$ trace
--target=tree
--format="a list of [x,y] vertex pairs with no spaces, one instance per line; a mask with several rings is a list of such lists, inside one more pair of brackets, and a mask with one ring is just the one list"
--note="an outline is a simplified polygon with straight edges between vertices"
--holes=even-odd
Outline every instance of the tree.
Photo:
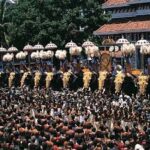
[[8,27],[12,24],[9,22],[8,22],[5,20],[5,16],[7,8],[7,0],[1,0],[0,3],[0,39],[1,45],[3,45],[7,47],[9,44],[9,39],[10,41],[9,37],[9,33],[7,31]]
[[19,48],[21,48],[28,42],[35,44],[39,42],[44,45],[51,41],[55,43],[60,47],[64,47],[64,44],[72,39],[74,41],[79,44],[85,40],[89,38],[93,38],[93,31],[95,30],[102,24],[106,21],[107,17],[103,13],[101,6],[102,1],[98,0],[41,0],[19,0],[17,4],[9,6],[5,20],[11,22],[12,24],[8,29],[11,39],[10,38],[11,43],[15,44]]

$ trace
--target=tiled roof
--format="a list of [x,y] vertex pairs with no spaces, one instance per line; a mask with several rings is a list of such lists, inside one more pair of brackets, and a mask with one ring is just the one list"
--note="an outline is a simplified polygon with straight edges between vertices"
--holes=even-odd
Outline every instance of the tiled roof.
[[117,34],[128,33],[143,32],[150,31],[150,20],[146,21],[134,21],[134,22],[132,21],[124,23],[118,23],[106,24],[104,25],[94,32],[95,35],[110,35]]
[[113,5],[124,4],[128,2],[128,0],[107,0],[105,4],[108,5]]
[[103,8],[108,8],[119,7],[130,6],[132,4],[137,4],[146,3],[150,3],[150,1],[148,0],[105,0],[107,1],[103,4]]

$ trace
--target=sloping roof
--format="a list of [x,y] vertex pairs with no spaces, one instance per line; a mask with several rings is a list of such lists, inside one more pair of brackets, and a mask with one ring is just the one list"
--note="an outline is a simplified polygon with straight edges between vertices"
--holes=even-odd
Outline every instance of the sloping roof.
[[107,8],[105,9],[109,8],[120,7],[129,6],[133,4],[149,3],[150,3],[150,1],[148,0],[105,0],[107,1],[103,4],[103,8]]
[[128,0],[107,0],[103,5],[104,9],[106,7],[113,7],[123,5],[127,5],[128,4]]
[[107,0],[105,4],[107,5],[111,5],[124,4],[128,2],[128,0]]
[[124,23],[118,23],[106,24],[99,28],[98,30],[94,31],[94,35],[111,35],[115,34],[130,33],[141,32],[145,32],[150,31],[150,20],[146,21],[131,21]]

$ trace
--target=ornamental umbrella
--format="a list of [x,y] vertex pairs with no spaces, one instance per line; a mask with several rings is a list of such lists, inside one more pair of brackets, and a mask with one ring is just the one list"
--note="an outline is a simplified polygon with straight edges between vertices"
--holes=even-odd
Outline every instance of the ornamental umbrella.
[[28,44],[25,46],[24,46],[23,50],[26,51],[33,51],[34,49],[32,45]]
[[135,45],[138,47],[141,47],[143,45],[149,45],[150,43],[142,37],[141,39],[137,41]]
[[[142,56],[141,61],[141,66],[144,71],[145,71],[144,66],[144,54],[149,52],[149,48],[145,47],[148,46],[150,43],[142,37],[141,39],[137,41],[135,45],[136,45],[136,47],[140,48],[140,51],[142,55],[141,58]],[[147,50],[148,50],[148,51],[147,52]]]
[[90,46],[94,46],[94,43],[88,40],[86,41],[82,44],[82,48],[83,46],[84,48]]
[[34,48],[32,45],[28,44],[25,46],[24,45],[23,51],[29,52],[28,53],[28,63],[30,67],[30,56],[31,52],[35,49]]
[[51,42],[49,43],[45,46],[46,51],[47,50],[57,49],[57,45]]
[[118,39],[116,42],[116,44],[121,44],[119,45],[125,44],[129,44],[129,41],[128,40],[124,38],[124,36],[121,37],[123,38]]
[[12,52],[17,52],[19,50],[15,47],[13,46],[9,48],[8,51],[9,52],[14,53]]
[[114,45],[115,43],[116,42],[112,39],[108,37],[108,38],[103,41],[102,44],[102,45],[106,46],[107,45]]
[[2,45],[0,48],[0,53],[7,52],[6,47],[5,49]]
[[[123,45],[128,45],[129,43],[129,41],[128,40],[124,38],[124,36],[121,37],[121,38],[116,41],[117,46],[118,45],[121,45],[121,51],[123,47]],[[126,57],[125,58],[123,57],[122,61],[122,65],[124,65],[124,59],[127,59],[128,60],[125,55],[122,55]],[[125,47],[124,46],[124,48],[125,48]],[[119,48],[118,49],[119,51]]]
[[35,50],[44,50],[44,46],[38,43],[39,44],[37,44],[32,48]]
[[66,44],[65,47],[66,48],[76,47],[77,46],[76,42],[75,44],[72,40]]

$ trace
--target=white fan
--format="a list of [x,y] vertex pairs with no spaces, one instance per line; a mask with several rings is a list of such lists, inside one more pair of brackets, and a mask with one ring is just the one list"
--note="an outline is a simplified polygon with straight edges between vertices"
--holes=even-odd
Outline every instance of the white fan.
[[110,52],[113,52],[114,50],[114,46],[111,46],[109,49]]
[[115,50],[116,52],[119,51],[119,47],[117,46],[115,46]]

